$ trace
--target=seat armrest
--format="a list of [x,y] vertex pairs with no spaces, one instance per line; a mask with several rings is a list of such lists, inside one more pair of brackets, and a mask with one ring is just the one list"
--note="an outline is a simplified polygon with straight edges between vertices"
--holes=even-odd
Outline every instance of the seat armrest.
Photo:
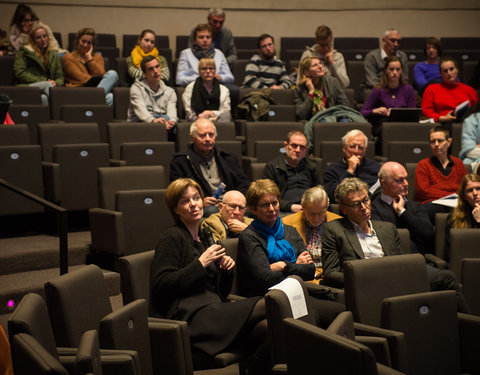
[[344,293],[343,289],[329,287],[327,286],[315,284],[310,282],[306,282],[305,284],[308,292],[310,296],[322,299],[329,300],[341,303],[345,303]]
[[61,203],[62,197],[62,193],[60,175],[60,164],[51,162],[42,162],[43,173],[45,188],[45,198],[50,201],[56,203]]
[[119,256],[123,255],[125,248],[124,226],[123,213],[105,209],[97,208],[89,209],[89,217],[91,230],[92,250],[107,252]]
[[152,365],[154,374],[164,373],[167,374],[193,374],[193,363],[187,322],[149,317],[149,326],[151,348],[151,352],[156,354],[152,358]]
[[478,338],[480,337],[480,316],[470,315],[469,314],[457,313],[458,320],[460,349],[461,369],[462,373],[476,374],[480,373],[480,362],[478,359],[478,353],[480,353],[480,343]]
[[399,371],[406,373],[408,369],[406,343],[404,333],[392,330],[372,326],[360,323],[354,322],[355,335],[362,336],[371,336],[384,337],[387,339],[392,367]]
[[384,364],[386,366],[391,367],[391,360],[389,350],[388,342],[385,337],[369,336],[355,336],[355,341],[360,343],[370,348],[374,352],[377,362]]
[[115,159],[110,159],[110,166],[114,167],[125,166],[127,165],[127,162],[125,160]]
[[434,267],[442,270],[448,268],[448,265],[446,261],[437,256],[433,254],[425,254],[425,258],[426,262]]

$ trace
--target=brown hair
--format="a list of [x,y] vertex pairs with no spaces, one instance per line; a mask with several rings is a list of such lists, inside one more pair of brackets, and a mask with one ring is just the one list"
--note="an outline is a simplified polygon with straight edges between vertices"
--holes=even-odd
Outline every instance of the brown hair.
[[385,60],[384,69],[382,75],[381,82],[375,87],[384,88],[388,88],[388,83],[387,70],[389,66],[390,63],[395,62],[399,62],[402,69],[402,75],[400,76],[399,85],[401,86],[405,84],[405,82],[403,72],[404,68],[401,59],[397,56],[391,56],[393,57],[389,57]]
[[354,177],[355,178],[344,178],[337,186],[334,193],[335,199],[338,204],[343,204],[346,196],[351,192],[355,192],[368,191],[368,184],[362,180],[358,178]]
[[427,46],[430,45],[434,46],[438,53],[438,57],[442,55],[442,47],[440,39],[439,39],[435,37],[430,37],[426,39],[424,49],[424,55],[427,56]]
[[92,46],[94,47],[96,43],[96,34],[94,29],[90,27],[86,27],[81,29],[77,32],[75,40],[74,41],[72,54],[77,55],[77,51],[78,45],[80,39],[83,35],[87,35],[92,36]]
[[315,37],[316,41],[326,39],[331,36],[332,36],[332,32],[330,28],[329,27],[325,25],[320,25],[322,26],[318,26],[315,33]]
[[212,26],[211,28],[210,24],[200,24],[196,26],[194,30],[194,39],[196,39],[197,35],[197,33],[205,31],[207,31],[211,34],[209,35],[213,35]]
[[466,187],[469,181],[476,182],[480,182],[480,176],[476,174],[471,173],[464,175],[461,181],[458,192],[458,205],[454,208],[450,219],[450,223],[452,228],[472,228],[475,222],[472,215],[472,211],[473,209],[466,200]]
[[289,132],[286,137],[286,141],[289,145],[292,136],[297,135],[305,137],[305,138],[308,141],[307,137],[303,131],[299,130],[293,130]]
[[203,201],[204,198],[203,191],[198,183],[192,179],[188,178],[180,178],[171,182],[167,188],[165,194],[165,201],[168,207],[173,218],[178,221],[180,217],[176,214],[175,210],[184,192],[187,187],[191,187],[197,190]]
[[260,179],[251,183],[248,189],[246,196],[247,203],[249,207],[255,207],[258,203],[262,196],[266,194],[270,194],[275,195],[280,200],[280,191],[278,187],[275,182],[269,179]]

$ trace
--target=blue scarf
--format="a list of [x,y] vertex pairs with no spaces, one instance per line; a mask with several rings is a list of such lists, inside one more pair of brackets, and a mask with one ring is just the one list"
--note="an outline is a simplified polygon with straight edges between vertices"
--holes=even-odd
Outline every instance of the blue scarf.
[[256,218],[251,222],[251,227],[267,239],[267,245],[268,259],[270,263],[274,263],[278,261],[285,261],[295,263],[296,259],[296,251],[287,240],[283,239],[284,233],[284,228],[280,218],[278,218],[273,228],[271,228]]

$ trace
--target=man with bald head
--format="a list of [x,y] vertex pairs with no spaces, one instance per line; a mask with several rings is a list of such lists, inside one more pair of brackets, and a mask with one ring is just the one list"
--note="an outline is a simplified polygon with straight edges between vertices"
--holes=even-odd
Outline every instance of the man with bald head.
[[381,168],[378,175],[383,190],[382,194],[372,201],[372,218],[376,220],[388,221],[392,223],[398,228],[405,228],[409,230],[411,239],[412,252],[429,253],[433,251],[433,243],[434,229],[429,219],[426,211],[420,202],[412,201],[407,200],[408,189],[407,172],[405,168],[400,164],[396,162],[386,162]]
[[366,55],[364,63],[365,79],[364,86],[367,88],[372,88],[379,83],[384,69],[385,59],[390,57],[397,56],[400,58],[403,68],[403,77],[408,81],[408,59],[405,53],[399,50],[400,44],[402,38],[398,30],[392,29],[386,30],[382,39],[382,48],[371,51]]
[[215,242],[222,239],[231,238],[237,238],[242,231],[251,223],[253,219],[244,216],[246,209],[246,198],[240,191],[234,190],[226,192],[223,197],[223,201],[218,204],[219,208],[219,212],[211,215],[202,223],[202,228],[209,227],[212,231]]

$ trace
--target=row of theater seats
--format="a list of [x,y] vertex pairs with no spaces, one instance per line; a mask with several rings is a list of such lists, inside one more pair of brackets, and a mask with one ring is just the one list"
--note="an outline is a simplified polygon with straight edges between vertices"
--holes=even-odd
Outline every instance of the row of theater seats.
[[[296,276],[291,276],[293,282],[299,281],[301,298],[305,298],[306,315],[296,320],[286,292],[277,289],[269,291],[265,297],[266,308],[271,345],[271,356],[275,374],[308,374],[310,369],[320,367],[330,373],[344,375],[358,373],[376,375],[420,374],[447,375],[462,373],[476,374],[480,368],[477,357],[479,348],[480,317],[456,312],[456,297],[454,291],[430,292],[424,258],[417,253],[397,256],[345,262],[345,289],[336,291],[338,298],[345,302],[347,311],[340,314],[325,331],[315,326],[313,311],[307,296],[316,290],[315,286],[305,284]],[[85,332],[99,329],[101,352],[96,345],[94,356],[101,362],[104,373],[149,374],[167,373],[172,375],[193,374],[192,358],[186,322],[148,318],[147,304],[150,298],[149,271],[154,251],[150,251],[120,258],[123,307],[113,313],[101,269],[91,265],[51,280],[45,284],[46,303],[38,294],[28,294],[23,298],[8,323],[16,375],[38,373],[40,367],[57,367],[57,373],[67,373],[63,366],[70,368],[73,363],[65,357],[77,351],[58,348],[74,348],[84,345]],[[240,374],[245,374],[245,361],[248,355],[240,345],[235,351],[217,354],[208,368],[217,368],[239,363]],[[478,281],[479,259],[464,259],[463,265],[468,265],[476,274],[469,273],[477,283],[475,291],[479,291]],[[228,254],[236,259],[238,239],[223,242]],[[92,361],[87,361],[90,371],[76,373],[103,373],[99,368],[93,368]],[[462,279],[467,290],[475,286]]]
[[[363,60],[369,51],[378,48],[378,38],[344,38],[340,37],[335,39],[336,48],[342,52],[345,58],[347,71],[351,81],[350,88],[354,90],[354,97],[359,103],[363,103],[364,98],[361,85],[364,79]],[[441,38],[444,43],[444,54],[452,55],[459,62],[459,79],[463,82],[468,83],[472,77],[480,56],[479,38]],[[129,84],[133,83],[127,72],[126,56],[128,56],[138,36],[129,34],[123,36],[123,56],[120,57],[114,34],[99,34],[99,42],[96,49],[104,55],[106,69],[113,69],[118,72],[120,81]],[[305,47],[314,44],[314,38],[293,37],[289,38],[281,38],[281,53],[280,58],[286,63],[287,71],[292,72],[298,65],[300,57]],[[245,67],[251,56],[257,52],[256,37],[236,37],[238,52],[238,59],[232,63],[232,72],[235,78],[235,84],[240,86],[243,82]],[[413,69],[416,63],[424,60],[423,50],[425,38],[421,37],[402,38],[402,50],[406,52],[409,59],[408,68],[410,77],[413,77]],[[175,80],[176,62],[173,58],[169,43],[168,36],[160,35],[156,37],[158,50],[167,60],[171,74],[169,83],[174,86]],[[0,59],[0,68],[4,73],[0,79],[0,85],[10,85],[14,83],[13,70],[13,56],[8,56]],[[188,36],[177,36],[177,59],[181,50],[187,47]],[[74,33],[69,33],[70,46],[74,37]]]

